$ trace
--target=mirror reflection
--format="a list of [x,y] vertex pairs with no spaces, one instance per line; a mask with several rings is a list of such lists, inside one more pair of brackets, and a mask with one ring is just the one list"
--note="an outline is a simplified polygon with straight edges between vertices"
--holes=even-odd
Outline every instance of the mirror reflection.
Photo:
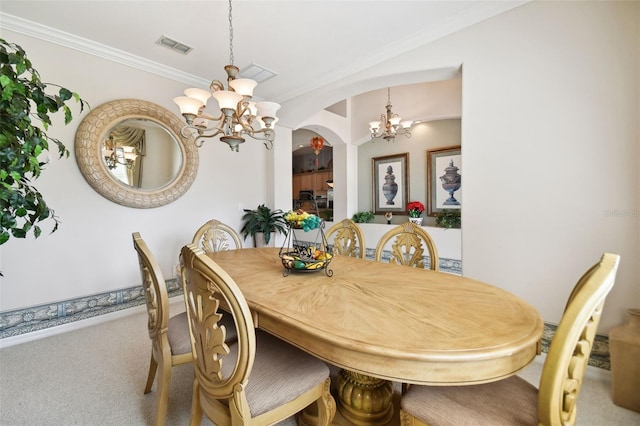
[[160,105],[137,99],[121,99],[107,102],[94,108],[82,121],[76,133],[75,144],[76,161],[83,176],[92,188],[107,199],[121,205],[136,208],[155,208],[171,203],[183,195],[191,186],[197,173],[198,163],[197,149],[192,139],[181,138],[182,119]]
[[170,183],[177,177],[183,163],[182,152],[178,143],[172,135],[163,127],[153,121],[142,119],[127,119],[113,126],[107,133],[102,148],[102,155],[104,164],[112,175],[125,185],[134,188],[144,190],[152,190],[163,187]]

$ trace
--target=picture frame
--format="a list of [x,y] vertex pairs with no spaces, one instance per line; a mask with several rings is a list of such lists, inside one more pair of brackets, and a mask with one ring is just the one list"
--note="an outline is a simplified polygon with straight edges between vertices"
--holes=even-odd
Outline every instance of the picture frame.
[[427,151],[427,203],[426,210],[428,216],[434,216],[446,209],[462,209],[462,195],[460,189],[462,184],[461,173],[461,145],[442,148]]
[[402,214],[406,214],[409,190],[409,153],[403,153],[379,157],[372,158],[372,178],[373,208],[374,214],[384,214],[388,212]]

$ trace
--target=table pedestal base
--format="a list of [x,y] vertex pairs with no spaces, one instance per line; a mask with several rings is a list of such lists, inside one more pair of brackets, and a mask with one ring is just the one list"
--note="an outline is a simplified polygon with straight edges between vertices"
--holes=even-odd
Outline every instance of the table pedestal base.
[[392,402],[393,390],[392,382],[357,373],[343,369],[340,372],[337,382],[337,403],[340,413],[349,421],[354,424],[363,426],[374,425],[384,425],[390,422],[393,416],[393,406]]

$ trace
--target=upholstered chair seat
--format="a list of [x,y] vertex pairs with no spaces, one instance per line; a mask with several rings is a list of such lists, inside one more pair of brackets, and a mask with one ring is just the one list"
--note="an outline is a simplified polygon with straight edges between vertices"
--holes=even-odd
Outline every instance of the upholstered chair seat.
[[[317,359],[295,347],[286,343],[267,333],[257,330],[256,335],[256,355],[252,370],[249,376],[246,389],[247,400],[252,417],[256,417],[274,410],[294,400],[299,396],[313,389],[317,384],[325,381],[329,373],[329,367]],[[230,346],[230,352],[225,359],[222,369],[223,375],[230,375],[237,358],[238,346],[235,344]]]
[[482,385],[442,387],[428,386],[410,386],[402,398],[402,405],[404,412],[418,419],[424,419],[428,425],[449,426],[474,426],[481,425],[502,426],[537,425],[537,388],[525,380],[517,376],[513,376],[507,379]]

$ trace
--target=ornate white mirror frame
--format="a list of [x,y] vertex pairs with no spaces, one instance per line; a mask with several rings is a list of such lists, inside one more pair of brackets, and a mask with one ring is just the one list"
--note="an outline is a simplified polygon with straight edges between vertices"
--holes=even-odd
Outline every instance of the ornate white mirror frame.
[[[105,103],[92,110],[82,121],[76,133],[75,144],[76,160],[82,174],[93,189],[109,200],[124,206],[138,208],[153,208],[171,203],[184,194],[191,186],[197,173],[198,163],[197,149],[192,140],[186,140],[181,136],[182,120],[177,116],[161,106],[147,101],[134,99],[122,99]],[[156,123],[165,129],[173,138],[179,146],[182,153],[182,164],[174,178],[164,186],[150,190],[137,189],[122,182],[110,172],[103,158],[104,143],[111,129],[129,119],[148,120]]]

